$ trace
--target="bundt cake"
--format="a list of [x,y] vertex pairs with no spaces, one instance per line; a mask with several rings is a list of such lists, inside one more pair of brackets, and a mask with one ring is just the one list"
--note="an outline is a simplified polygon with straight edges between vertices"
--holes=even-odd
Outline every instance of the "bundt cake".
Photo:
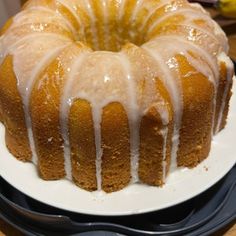
[[90,191],[99,190],[110,192],[119,190],[131,183],[139,182],[156,186],[163,185],[168,174],[180,167],[194,167],[208,156],[213,135],[219,132],[226,124],[233,74],[233,65],[227,55],[228,45],[226,36],[200,5],[189,3],[185,0],[30,0],[23,7],[22,11],[6,23],[1,32],[0,43],[0,118],[6,129],[6,141],[8,149],[18,160],[31,161],[37,166],[39,174],[44,180],[54,180],[66,177],[82,188]]

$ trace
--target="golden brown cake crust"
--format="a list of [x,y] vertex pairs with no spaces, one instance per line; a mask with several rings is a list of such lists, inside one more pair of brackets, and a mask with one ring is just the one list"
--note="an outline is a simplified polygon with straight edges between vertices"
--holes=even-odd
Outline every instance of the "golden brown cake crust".
[[[71,108],[69,122],[70,126],[69,131],[70,129],[70,139],[72,155],[72,165],[73,177],[76,184],[81,187],[87,190],[92,191],[97,190],[96,173],[96,167],[95,163],[96,157],[96,149],[94,139],[94,130],[90,104],[86,101],[82,100],[78,100],[73,103]],[[77,121],[80,116],[79,122]]]
[[147,0],[107,1],[105,5],[96,0],[62,0],[30,0],[24,6],[21,13],[8,21],[0,33],[0,121],[6,126],[6,143],[9,150],[17,159],[24,161],[34,161],[42,178],[46,180],[57,180],[65,177],[70,178],[80,187],[88,191],[103,190],[107,192],[117,191],[134,182],[139,181],[149,185],[162,186],[168,173],[172,171],[174,166],[194,167],[208,156],[211,145],[212,135],[225,127],[231,94],[233,67],[227,55],[227,41],[223,32],[199,6],[189,4],[186,0],[166,1]]
[[28,137],[26,128],[25,124],[24,115],[21,98],[18,92],[17,87],[15,75],[12,69],[12,57],[8,56],[3,62],[0,66],[0,100],[1,119],[6,128],[6,143],[9,150],[17,159],[24,161],[31,161],[31,151],[28,142]]

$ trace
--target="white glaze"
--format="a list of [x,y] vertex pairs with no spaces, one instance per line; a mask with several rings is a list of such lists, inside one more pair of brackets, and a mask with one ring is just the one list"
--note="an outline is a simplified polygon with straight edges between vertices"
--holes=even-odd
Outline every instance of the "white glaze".
[[117,19],[119,23],[122,19],[125,11],[125,6],[126,0],[119,0],[118,2],[119,6],[119,10],[117,15],[118,17],[118,19]]
[[31,24],[32,27],[33,25],[38,23],[42,25],[52,24],[57,25],[68,31],[68,29],[74,33],[75,33],[75,31],[70,23],[65,18],[53,11],[45,7],[39,6],[33,6],[28,9],[21,12],[13,19],[13,24],[10,28],[14,28],[14,26],[19,26],[22,24]]
[[[76,11],[77,9],[76,5],[73,5],[71,6],[70,2],[65,1],[67,0],[56,0],[59,2],[70,11],[70,12],[75,18],[76,19],[78,24],[80,28],[79,31],[79,35],[78,33],[74,34],[77,36],[78,34],[79,36],[78,40],[79,39],[86,41],[85,33],[84,31],[84,27],[81,19],[80,18],[79,13],[78,15]],[[72,7],[73,6],[75,7]]]
[[[46,34],[48,35],[37,35],[37,39],[36,36],[32,44],[32,34],[31,37],[25,37],[20,40],[12,45],[7,45],[8,51],[3,52],[5,55],[10,54],[13,56],[13,61],[14,71],[16,76],[18,89],[20,94],[22,98],[25,115],[25,120],[29,138],[29,142],[32,153],[32,161],[37,164],[37,155],[33,135],[32,128],[32,124],[30,112],[29,107],[30,98],[34,83],[36,79],[39,74],[50,61],[56,57],[59,52],[69,44],[68,40],[63,38],[62,40],[54,35]],[[8,41],[6,37],[5,43],[13,41],[10,40]],[[47,45],[43,45],[46,40],[48,43]],[[33,50],[35,54],[31,55]],[[38,51],[34,50],[38,47]],[[24,52],[27,51],[27,54]]]
[[61,98],[60,107],[60,123],[62,136],[64,143],[63,148],[64,146],[64,161],[66,176],[68,179],[72,179],[71,155],[69,133],[68,121],[70,108],[73,103],[73,100],[70,95],[71,89],[72,84],[73,86],[73,81],[76,77],[77,76],[84,59],[87,54],[88,53],[82,53],[75,61],[71,67],[69,71],[69,75],[67,77],[66,83],[65,83]]
[[[75,30],[70,21],[68,21],[61,13],[60,15],[58,11],[56,11],[56,13],[58,13],[55,18],[59,16],[60,18],[60,20],[58,20],[58,23],[62,25],[63,28],[67,29],[69,28],[71,32],[72,32],[75,37],[77,34],[76,30]],[[35,12],[36,11],[37,13],[42,12],[48,13],[50,17],[49,16],[47,20],[49,23],[49,18],[53,15],[55,15],[55,13],[54,11],[45,7],[41,6],[36,6],[38,7],[32,6],[34,7],[31,7],[27,10],[31,10]],[[33,19],[31,18],[30,18],[31,20]],[[33,23],[32,21],[31,23]],[[61,24],[62,23],[64,24]]]
[[[213,40],[223,40],[220,38],[224,35],[223,33],[215,34],[215,25],[209,15],[201,14],[203,13],[195,10],[196,9],[186,8],[180,8],[180,9],[168,12],[162,16],[157,19],[150,27],[148,30],[148,33],[151,33],[155,28],[166,20],[176,15],[183,15],[187,18],[182,22],[179,24],[182,25],[187,24],[187,25],[199,30],[213,38]],[[204,20],[205,22],[209,27],[207,30],[202,27],[199,26],[194,23],[194,20],[198,20],[196,19]],[[226,50],[226,48],[223,49]]]
[[[179,143],[179,131],[181,127],[182,111],[183,109],[182,94],[180,86],[175,78],[176,75],[172,74],[171,73],[167,65],[167,63],[158,51],[159,46],[161,46],[157,44],[160,43],[152,42],[153,43],[146,44],[142,46],[153,58],[157,63],[157,65],[162,75],[160,78],[167,89],[170,95],[171,99],[174,109],[174,129],[172,139],[171,161],[171,170],[173,171],[177,166],[177,155]],[[170,57],[170,58],[173,57],[172,53]],[[171,64],[172,62],[168,63]]]
[[[143,0],[138,0],[134,7],[129,22],[135,25],[135,19],[144,9],[148,12],[139,29],[144,29],[148,21],[157,10],[164,6],[170,6],[166,11],[166,13],[154,22],[146,32],[150,33],[162,22],[176,14],[184,14],[187,18],[180,26],[186,31],[168,35],[157,35],[141,47],[147,54],[149,58],[157,67],[155,72],[145,64],[144,69],[139,68],[131,62],[131,57],[125,50],[115,53],[99,51],[93,52],[87,49],[75,56],[74,63],[64,69],[68,70],[64,78],[66,82],[61,99],[60,114],[61,131],[64,142],[64,149],[65,169],[67,178],[71,179],[71,159],[68,124],[69,110],[74,101],[79,98],[87,100],[91,104],[94,127],[96,154],[96,174],[98,191],[102,189],[102,142],[101,125],[103,108],[113,102],[119,102],[125,109],[128,117],[130,132],[131,174],[132,182],[138,182],[140,123],[142,117],[150,107],[154,106],[161,118],[164,128],[159,132],[163,137],[163,157],[162,161],[163,173],[163,181],[165,181],[166,173],[166,160],[169,114],[164,100],[155,89],[156,77],[160,79],[168,91],[170,95],[174,109],[174,130],[172,136],[171,163],[171,172],[177,167],[177,157],[179,142],[179,133],[181,126],[183,103],[178,67],[174,57],[177,53],[185,56],[190,64],[199,72],[206,76],[213,83],[215,90],[215,99],[219,80],[219,74],[216,55],[220,54],[218,59],[225,62],[227,67],[227,82],[222,100],[217,127],[217,132],[220,126],[233,73],[232,64],[226,55],[222,51],[227,52],[228,47],[225,35],[221,29],[215,24],[200,6],[194,4],[182,6],[176,4],[170,5],[170,1],[163,0],[156,3],[149,2],[145,4]],[[10,29],[0,39],[0,65],[7,54],[13,55],[14,72],[17,78],[18,88],[23,100],[26,122],[30,145],[33,155],[33,162],[37,164],[37,157],[34,142],[29,107],[30,95],[35,81],[42,70],[66,47],[71,44],[71,40],[56,33],[44,33],[44,24],[50,23],[55,24],[73,33],[75,40],[81,39],[86,42],[84,25],[88,25],[78,14],[78,9],[84,11],[90,19],[89,24],[93,42],[93,48],[99,49],[99,39],[96,25],[97,19],[91,1],[73,0],[57,0],[70,11],[77,20],[80,30],[79,35],[69,21],[59,13],[42,6],[37,6],[40,2],[33,1],[26,10],[16,16]],[[99,0],[103,10],[104,34],[105,49],[109,49],[109,19],[108,4],[107,0]],[[123,19],[127,0],[119,0],[117,18],[118,24]],[[24,24],[31,24],[32,32],[27,35],[18,35],[14,33]],[[206,29],[193,23],[194,19],[204,19],[212,31]],[[145,79],[144,96],[139,94],[138,85]],[[34,26],[38,23],[43,24],[39,32],[34,32]],[[194,29],[200,33],[196,38],[192,33]],[[189,51],[193,52],[197,59],[190,55]],[[135,35],[131,28],[129,36]],[[135,56],[137,62],[142,59]],[[214,98],[214,114],[216,101]],[[123,31],[119,28],[118,33]],[[188,76],[193,72],[189,72]]]
[[[204,75],[209,78],[209,79],[214,85],[219,78],[219,69],[218,71],[217,61],[214,56],[210,55],[212,54],[210,53],[205,50],[207,46],[201,45],[201,47],[195,44],[191,41],[181,36],[176,36],[178,35],[172,36],[165,35],[163,36],[159,36],[154,39],[159,41],[157,43],[161,41],[168,41],[171,43],[172,39],[173,40],[178,43],[178,46],[174,45],[173,46],[173,52],[177,54],[180,53],[184,53],[184,54],[188,59],[190,63],[194,67]],[[187,52],[189,51],[193,52],[197,55],[201,55],[199,56],[202,57],[207,61],[207,64],[202,63],[190,56],[191,55]],[[212,71],[213,72],[209,71],[209,66]],[[212,72],[214,76],[209,76],[212,75]]]
[[102,117],[102,108],[104,107],[99,107],[98,105],[94,104],[92,104],[92,111],[94,127],[95,138],[96,156],[96,162],[95,160],[96,168],[96,172],[97,186],[97,190],[100,191],[102,190],[102,157],[103,153],[102,146],[101,127]]
[[[168,46],[171,47],[171,51],[172,55],[182,54],[186,57],[188,61],[195,69],[201,73],[212,82],[212,83],[214,87],[213,110],[212,123],[212,136],[213,134],[215,124],[216,106],[216,102],[219,80],[219,72],[216,58],[211,55],[211,53],[207,52],[208,51],[202,49],[201,47],[205,45],[200,44],[200,47],[198,47],[191,41],[182,37],[176,36],[161,36],[156,38],[156,41],[159,45],[161,42],[165,44],[169,42],[170,43],[166,46],[163,46],[168,48]],[[190,55],[189,52],[193,52],[196,56],[200,53],[201,56],[207,63],[201,60],[197,60]],[[172,40],[174,39],[175,41],[175,45],[172,45]],[[175,136],[174,139],[178,139],[178,136]]]
[[[124,94],[125,90],[119,90],[119,84],[125,89],[126,80],[125,75],[122,78],[116,77],[122,73],[122,67],[117,73],[115,68],[119,68],[120,64],[119,56],[115,53],[107,52],[93,52],[79,58],[72,67],[70,76],[66,83],[61,104],[62,104],[61,111],[61,119],[64,127],[63,129],[64,139],[67,146],[68,147],[66,152],[65,159],[66,160],[70,157],[69,150],[68,128],[64,124],[68,122],[69,108],[77,98],[84,99],[91,103],[94,125],[96,156],[96,169],[97,185],[98,189],[101,189],[102,182],[101,177],[102,156],[101,139],[101,126],[102,108],[112,102],[120,102],[121,104],[125,104],[127,100],[127,94]],[[101,97],[97,90],[100,90],[102,87],[107,97]],[[113,91],[112,82],[113,80],[118,82]],[[93,71],[88,72],[88,68],[93,64]],[[106,64],[103,64],[104,60],[106,60]],[[91,90],[91,82],[93,86]],[[78,82],[78,75],[80,79]]]
[[145,9],[149,12],[148,13],[141,26],[139,27],[143,30],[146,25],[148,21],[155,12],[164,6],[168,4],[168,2],[163,0],[163,1],[160,2],[162,3],[155,5],[157,6],[153,8],[151,4],[151,6],[147,5],[145,5]]
[[0,63],[1,65],[4,59],[4,52],[3,41],[2,43],[3,39],[3,36],[0,36]]
[[87,12],[90,18],[90,23],[92,38],[93,43],[95,50],[98,50],[99,48],[98,35],[98,31],[96,26],[96,22],[94,10],[92,7],[91,3],[90,5],[90,0],[87,0],[85,4],[84,2],[86,8],[86,12]]
[[104,34],[104,42],[105,50],[109,50],[109,39],[110,35],[109,18],[110,18],[108,10],[108,5],[107,0],[100,0],[102,1],[101,6],[102,4],[103,14],[104,28],[103,26]]
[[137,16],[141,9],[142,6],[143,8],[143,0],[137,0],[136,3],[135,8],[133,10],[130,21],[132,25],[135,21]]
[[121,65],[125,72],[127,84],[127,92],[129,100],[129,103],[127,108],[127,113],[129,122],[130,134],[130,143],[131,165],[131,175],[132,179],[131,182],[134,183],[139,181],[138,173],[139,161],[139,151],[140,137],[139,132],[140,128],[141,114],[139,113],[139,109],[137,99],[137,94],[135,81],[132,75],[130,62],[128,60],[126,55],[122,53],[121,55],[120,53],[120,59]]

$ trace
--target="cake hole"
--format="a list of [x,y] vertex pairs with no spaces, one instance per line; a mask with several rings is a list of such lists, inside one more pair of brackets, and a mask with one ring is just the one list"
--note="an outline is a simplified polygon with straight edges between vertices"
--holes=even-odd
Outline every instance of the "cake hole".
[[131,43],[137,46],[141,46],[144,42],[144,37],[145,39],[144,33],[142,33],[138,24],[134,21],[127,24],[120,22],[115,22],[114,19],[109,19],[107,24],[102,23],[100,19],[95,19],[95,21],[91,23],[89,27],[86,28],[83,35],[79,37],[78,41],[80,41],[86,44],[95,51],[102,51],[119,52],[126,44]]

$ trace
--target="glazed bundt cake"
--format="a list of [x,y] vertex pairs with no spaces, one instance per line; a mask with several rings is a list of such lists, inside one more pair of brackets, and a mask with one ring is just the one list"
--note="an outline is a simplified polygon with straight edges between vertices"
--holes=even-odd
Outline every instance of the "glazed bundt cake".
[[164,184],[167,175],[178,167],[194,167],[208,156],[213,135],[219,132],[226,124],[233,74],[233,65],[227,55],[228,47],[226,36],[220,28],[198,4],[190,4],[184,0],[31,0],[24,5],[21,12],[7,22],[1,32],[0,43],[0,118],[6,129],[6,143],[11,153],[21,161],[31,161],[37,166],[40,176],[46,180],[54,180],[66,177],[82,188],[90,191],[99,190],[110,192],[122,189],[130,183],[141,182],[149,185],[160,186]]

